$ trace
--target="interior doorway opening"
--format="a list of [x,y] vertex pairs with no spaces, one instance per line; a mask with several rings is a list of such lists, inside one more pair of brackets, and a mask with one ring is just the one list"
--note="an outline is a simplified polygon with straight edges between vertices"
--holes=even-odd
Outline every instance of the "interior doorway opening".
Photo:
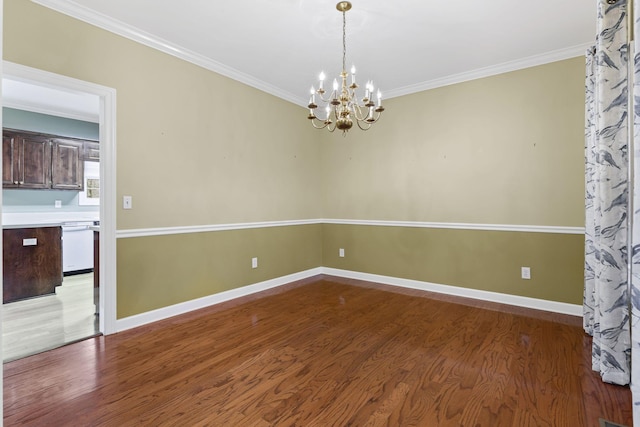
[[[91,266],[80,256],[77,263],[72,259],[73,252],[67,244],[62,283],[52,294],[47,291],[47,297],[25,298],[24,306],[43,305],[46,298],[55,304],[72,306],[82,294],[81,315],[86,328],[87,310],[85,303],[88,298],[94,312],[90,318],[96,322],[87,331],[104,334],[115,333],[115,306],[115,89],[4,61],[3,66],[3,113],[13,114],[12,120],[3,120],[4,130],[12,123],[24,128],[33,117],[51,121],[40,132],[51,135],[61,123],[80,123],[79,135],[60,135],[69,137],[77,136],[96,143],[91,146],[78,145],[79,138],[71,139],[58,138],[78,152],[82,150],[82,170],[91,170],[91,177],[83,173],[82,191],[68,191],[51,188],[46,190],[8,189],[3,186],[2,222],[4,230],[20,228],[22,223],[35,229],[40,225],[52,225],[66,230],[68,243],[82,235],[83,244],[92,244],[97,256]],[[72,333],[61,340],[60,346],[77,340]],[[11,350],[10,340],[5,339],[3,354]],[[94,124],[94,136],[82,134]],[[16,323],[28,327],[30,321],[26,317]],[[43,350],[57,346],[43,341]],[[25,112],[29,114],[18,113],[27,124],[21,123],[15,112]],[[6,286],[3,282],[3,301],[7,299]],[[3,305],[3,320],[10,311]],[[8,156],[3,156],[3,171],[7,166],[4,159]],[[93,162],[84,168],[84,160]],[[3,337],[8,332],[3,323]],[[27,237],[21,241],[34,242]],[[83,242],[91,235],[91,242]],[[44,319],[40,323],[52,325]],[[16,204],[25,203],[18,209]],[[16,203],[15,197],[23,199]],[[50,120],[51,116],[61,120]],[[3,252],[3,262],[7,255]]]

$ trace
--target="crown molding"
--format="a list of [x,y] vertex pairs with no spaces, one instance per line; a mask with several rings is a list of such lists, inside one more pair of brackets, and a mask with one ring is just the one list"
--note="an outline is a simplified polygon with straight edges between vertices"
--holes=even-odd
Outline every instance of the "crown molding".
[[386,91],[385,96],[386,99],[408,95],[419,92],[446,86],[501,74],[509,72],[568,59],[580,56],[584,56],[586,50],[592,44],[583,44],[574,46],[524,58],[474,70],[427,81],[420,83]]
[[[142,44],[186,61],[300,106],[306,107],[307,102],[306,98],[292,94],[266,82],[197,53],[160,38],[71,1],[65,0],[30,0],[35,3]],[[558,61],[583,55],[590,44],[583,44],[521,59],[427,81],[420,83],[386,91],[385,99],[393,98],[450,85]]]
[[80,5],[72,1],[60,0],[30,0],[35,3],[131,40],[173,56],[214,72],[295,104],[306,106],[306,98],[289,93],[259,79],[185,48],[151,34]]

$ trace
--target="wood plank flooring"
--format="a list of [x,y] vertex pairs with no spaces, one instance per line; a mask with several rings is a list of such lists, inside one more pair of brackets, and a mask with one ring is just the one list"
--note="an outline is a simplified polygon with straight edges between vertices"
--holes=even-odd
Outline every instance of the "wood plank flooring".
[[111,336],[95,338],[5,364],[4,381],[4,425],[109,426],[530,426],[598,426],[599,417],[630,426],[632,421],[630,389],[605,383],[590,369],[590,338],[583,333],[579,318],[468,300],[326,276],[317,277]]
[[98,319],[95,313],[93,279],[93,273],[89,273],[64,277],[62,285],[57,287],[55,294],[37,297],[4,304],[2,314],[2,336],[3,342],[2,357],[4,362],[14,360],[54,348],[86,338],[94,336],[99,333]]

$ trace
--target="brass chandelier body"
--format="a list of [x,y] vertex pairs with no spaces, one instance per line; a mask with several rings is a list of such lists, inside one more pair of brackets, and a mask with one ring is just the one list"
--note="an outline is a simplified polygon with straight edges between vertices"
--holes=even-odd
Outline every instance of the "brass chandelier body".
[[[356,91],[359,87],[355,80],[355,66],[351,70],[351,84],[347,84],[349,75],[346,70],[346,13],[353,6],[347,1],[340,1],[335,8],[343,14],[343,43],[342,70],[340,74],[341,86],[340,91],[337,79],[333,80],[333,89],[327,98],[324,97],[326,92],[323,87],[324,79],[324,73],[320,74],[318,89],[311,88],[311,93],[308,106],[309,110],[308,118],[316,129],[326,129],[333,132],[337,129],[342,131],[344,137],[347,131],[353,127],[354,121],[361,130],[368,130],[379,118],[384,109],[380,91],[377,92],[377,105],[374,101],[374,88],[372,82],[366,82],[364,96],[359,103]],[[320,118],[315,114],[319,107],[316,103],[316,95],[325,104],[326,118]]]

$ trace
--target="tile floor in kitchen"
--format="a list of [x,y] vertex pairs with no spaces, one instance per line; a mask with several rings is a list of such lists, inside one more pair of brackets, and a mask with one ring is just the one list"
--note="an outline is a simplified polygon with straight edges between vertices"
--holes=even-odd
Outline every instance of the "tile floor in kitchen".
[[55,294],[18,301],[3,305],[2,316],[3,361],[7,362],[54,348],[99,334],[98,317],[95,313],[93,279],[93,273],[65,276],[61,286],[57,287]]

